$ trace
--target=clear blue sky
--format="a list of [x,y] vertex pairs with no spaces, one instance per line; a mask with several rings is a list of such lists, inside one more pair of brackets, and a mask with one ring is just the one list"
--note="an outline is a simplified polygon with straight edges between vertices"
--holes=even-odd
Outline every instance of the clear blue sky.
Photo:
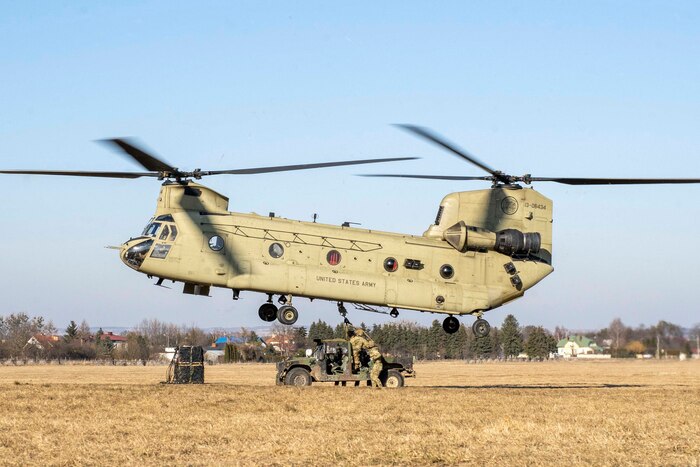
[[[209,178],[206,183],[231,197],[231,210],[309,219],[315,211],[325,223],[356,222],[370,228],[419,234],[430,224],[445,193],[484,187],[476,183],[363,179],[352,175],[368,171],[481,175],[477,170],[387,124],[407,121],[432,127],[495,167],[516,174],[531,173],[537,176],[700,177],[700,2],[196,2],[5,2],[0,18],[0,166],[12,169],[139,170],[137,166],[92,141],[105,137],[134,136],[173,165],[183,168],[221,169],[372,157],[421,156],[422,160],[369,169],[344,168],[293,174]],[[147,278],[128,269],[106,245],[116,245],[138,233],[154,211],[159,185],[152,180],[108,180],[2,176],[0,267],[1,315],[20,311],[47,316],[62,328],[72,319],[102,326],[133,326],[145,317],[207,327],[258,326],[257,308],[265,296],[249,293],[233,303],[227,290],[214,290],[212,298],[184,296],[179,291],[153,287]],[[700,186],[585,188],[540,184],[535,187],[555,200],[554,274],[520,300],[486,315],[495,326],[510,312],[524,324],[586,328],[602,327],[618,316],[629,325],[667,320],[688,326],[698,322],[696,246],[700,223]],[[337,322],[335,305],[299,300],[301,325],[319,318]],[[383,316],[351,311],[353,321],[385,321]],[[406,312],[400,317],[425,323],[439,316]]]

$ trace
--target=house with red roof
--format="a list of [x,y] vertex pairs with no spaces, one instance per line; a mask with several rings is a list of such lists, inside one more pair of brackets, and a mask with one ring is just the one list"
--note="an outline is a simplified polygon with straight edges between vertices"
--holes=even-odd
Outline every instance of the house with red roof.
[[45,351],[50,349],[56,345],[57,343],[61,341],[61,336],[40,334],[35,334],[28,340],[24,347],[25,349],[30,346],[35,348],[39,350]]
[[110,331],[101,334],[101,339],[109,341],[112,345],[114,349],[126,349],[128,340],[125,336],[117,335]]

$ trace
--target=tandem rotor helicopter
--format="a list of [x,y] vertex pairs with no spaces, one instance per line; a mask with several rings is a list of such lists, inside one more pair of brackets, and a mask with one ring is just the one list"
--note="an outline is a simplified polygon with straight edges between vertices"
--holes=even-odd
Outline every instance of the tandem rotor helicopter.
[[416,159],[407,157],[213,171],[182,171],[149,154],[125,139],[105,140],[138,162],[147,172],[113,172],[4,170],[0,173],[115,178],[151,177],[163,182],[154,215],[141,234],[119,246],[121,260],[129,267],[156,280],[158,286],[166,280],[184,283],[183,293],[208,296],[211,287],[230,288],[236,301],[243,290],[264,293],[268,298],[258,309],[263,321],[294,325],[299,314],[292,302],[297,297],[335,301],[342,316],[346,316],[345,302],[367,311],[392,310],[388,313],[395,318],[401,309],[447,314],[442,327],[448,333],[455,333],[461,325],[456,316],[472,315],[477,318],[471,327],[476,336],[488,336],[491,327],[482,314],[520,297],[552,272],[552,201],[535,190],[522,186],[538,182],[552,182],[570,185],[608,185],[700,183],[700,179],[665,179],[577,178],[514,176],[495,170],[428,129],[412,125],[399,125],[402,129],[439,146],[489,174],[484,176],[373,174],[364,176],[492,182],[489,189],[449,193],[440,203],[435,221],[421,236],[360,229],[346,223],[341,226],[316,223],[228,211],[228,198],[196,182],[205,176],[229,174],[255,174]]

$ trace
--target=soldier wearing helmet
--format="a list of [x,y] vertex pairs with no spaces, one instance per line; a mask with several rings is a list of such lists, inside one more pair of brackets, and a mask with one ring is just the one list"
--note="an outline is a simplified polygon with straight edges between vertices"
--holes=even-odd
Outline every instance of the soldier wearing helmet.
[[359,369],[361,364],[360,359],[360,353],[363,348],[368,352],[369,356],[373,363],[370,376],[374,387],[378,388],[383,387],[379,377],[383,367],[382,360],[382,356],[373,340],[360,328],[354,329],[350,327],[348,334],[352,348],[355,368]]

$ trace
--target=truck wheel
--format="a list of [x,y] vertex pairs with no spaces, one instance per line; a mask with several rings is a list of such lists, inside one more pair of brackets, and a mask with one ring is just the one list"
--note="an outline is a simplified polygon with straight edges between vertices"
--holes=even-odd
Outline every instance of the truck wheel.
[[398,388],[404,386],[404,378],[402,374],[398,370],[394,369],[387,370],[386,376],[382,382],[384,386],[388,388]]
[[290,370],[285,377],[285,384],[293,386],[310,386],[312,381],[310,373],[304,368],[297,367]]

